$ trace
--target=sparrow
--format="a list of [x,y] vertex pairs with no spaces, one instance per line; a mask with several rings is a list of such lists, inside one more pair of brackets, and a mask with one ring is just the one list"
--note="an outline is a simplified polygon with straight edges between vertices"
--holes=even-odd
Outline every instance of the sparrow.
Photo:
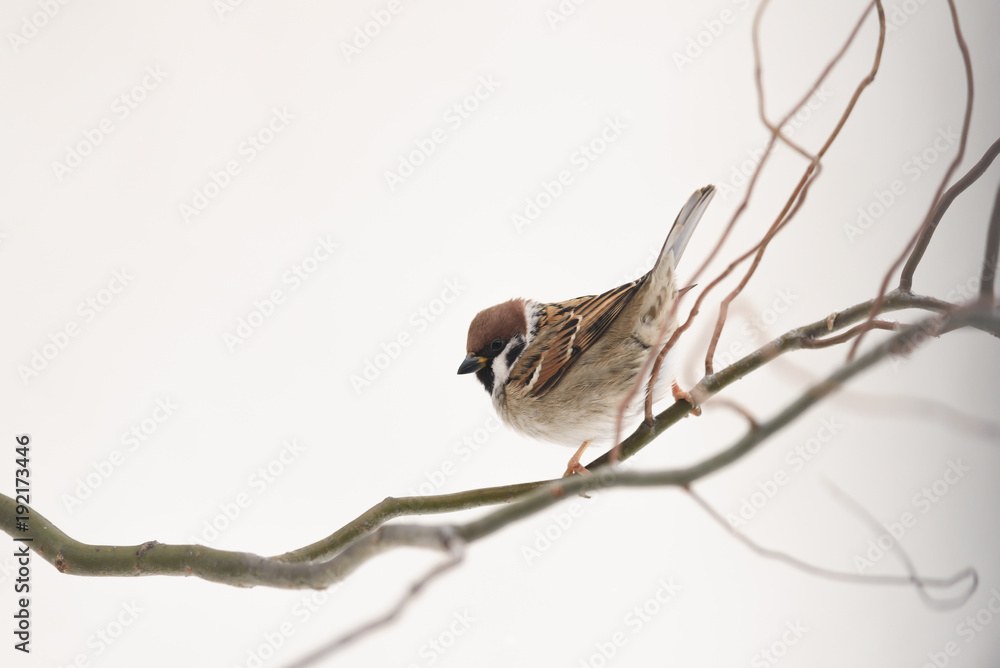
[[[515,430],[538,439],[580,448],[569,461],[565,475],[587,472],[578,461],[592,440],[613,439],[617,412],[634,386],[654,346],[669,339],[677,325],[672,306],[681,293],[676,282],[676,265],[716,190],[711,184],[695,192],[680,211],[651,270],[642,277],[598,295],[588,295],[560,302],[544,303],[518,297],[478,312],[469,326],[466,356],[457,374],[475,373],[489,395],[501,420]],[[645,393],[637,393],[624,415],[631,420],[641,413],[648,389],[649,371],[645,371]],[[677,398],[677,385],[658,380],[652,390],[654,402],[663,397],[671,385]]]

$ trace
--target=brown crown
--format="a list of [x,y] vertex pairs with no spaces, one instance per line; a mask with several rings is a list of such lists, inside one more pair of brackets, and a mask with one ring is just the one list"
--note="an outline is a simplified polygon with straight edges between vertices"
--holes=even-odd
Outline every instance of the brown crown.
[[517,334],[527,335],[527,324],[525,314],[525,301],[521,299],[512,299],[479,312],[474,318],[469,328],[467,346],[467,353],[476,353],[487,347],[494,339],[499,338],[505,341]]

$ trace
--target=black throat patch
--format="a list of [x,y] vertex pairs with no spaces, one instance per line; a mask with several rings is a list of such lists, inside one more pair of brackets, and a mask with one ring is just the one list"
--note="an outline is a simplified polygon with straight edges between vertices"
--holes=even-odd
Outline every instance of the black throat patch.
[[495,375],[492,366],[492,362],[476,372],[476,376],[484,386],[488,394],[492,395],[493,387],[495,383]]

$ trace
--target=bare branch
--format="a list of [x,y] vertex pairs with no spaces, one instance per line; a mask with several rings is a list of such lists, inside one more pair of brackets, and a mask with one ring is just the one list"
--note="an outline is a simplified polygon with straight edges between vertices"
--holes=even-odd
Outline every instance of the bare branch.
[[[758,112],[763,124],[771,130],[771,136],[757,165],[751,173],[746,192],[713,248],[693,275],[690,283],[695,284],[720,251],[748,204],[760,173],[767,162],[778,138],[810,159],[812,168],[818,168],[817,160],[806,153],[786,136],[780,130],[821,86],[826,77],[850,46],[873,5],[878,7],[880,26],[880,34],[875,66],[869,77],[868,84],[874,79],[884,42],[884,14],[880,0],[875,0],[867,8],[856,26],[841,49],[828,64],[800,101],[790,109],[777,126],[772,125],[766,116],[762,78],[762,70],[759,43],[759,27],[763,13],[769,0],[765,0],[756,12],[753,27],[753,48],[755,63],[755,81],[758,98]],[[706,294],[724,276],[717,279],[705,289],[696,301],[684,323],[679,326],[662,349],[664,329],[652,349],[658,349],[647,384],[649,388],[644,409],[646,424],[652,424],[652,389],[656,382],[665,356],[671,350],[682,333],[689,328]],[[647,366],[644,365],[636,385],[620,406],[616,419],[615,442],[619,442],[625,408],[629,405],[642,386]],[[846,118],[844,116],[822,150],[822,155],[838,133]],[[667,322],[673,322],[679,307],[679,298],[673,304]],[[849,109],[853,108],[859,94],[859,89],[849,104]],[[612,450],[612,461],[617,460],[618,451]],[[787,208],[779,214],[779,220],[786,212]],[[745,256],[736,262],[743,262]],[[725,275],[732,269],[732,264]]]
[[[469,543],[491,534],[507,525],[537,512],[577,493],[616,487],[687,486],[737,461],[840,387],[847,381],[891,355],[908,353],[928,340],[962,327],[973,326],[1000,337],[1000,313],[986,306],[975,305],[934,316],[906,327],[882,343],[838,369],[823,381],[813,386],[772,418],[762,423],[728,448],[687,468],[645,472],[628,472],[605,466],[587,465],[594,475],[574,476],[549,482],[507,506],[492,511],[482,518],[454,528]],[[663,430],[658,419],[653,427],[641,426],[637,434],[656,436]]]
[[401,516],[422,515],[454,512],[489,505],[508,503],[537,487],[540,481],[466,491],[450,494],[408,497],[388,497],[365,512],[331,535],[310,545],[275,557],[279,561],[291,563],[324,559],[339,552],[346,546],[370,534],[387,521]]
[[755,416],[745,407],[733,400],[726,398],[715,398],[712,402],[712,407],[721,407],[729,409],[743,417],[747,421],[749,429],[753,430],[759,428],[759,423]]
[[[913,583],[921,597],[929,607],[941,610],[957,609],[966,603],[978,587],[978,573],[970,566],[949,578],[944,580],[933,578],[923,578],[918,576],[912,560],[897,540],[894,545],[898,556],[909,573],[907,580]],[[832,492],[857,515],[864,521],[875,534],[879,535],[884,532],[884,528],[872,514],[858,502],[832,483],[828,482]],[[969,590],[963,595],[951,600],[938,600],[930,597],[926,590],[928,586],[938,588],[951,586],[966,578],[971,578]]]
[[945,192],[935,207],[933,218],[925,233],[921,235],[907,261],[901,274],[899,289],[904,290],[912,290],[912,277],[928,246],[934,231],[954,200],[978,180],[987,170],[1000,152],[1000,138],[998,138],[986,151],[979,161],[961,178]]
[[426,575],[411,585],[407,592],[402,596],[395,606],[383,615],[364,624],[352,631],[324,645],[311,653],[291,664],[287,668],[305,668],[312,665],[351,644],[376,631],[389,625],[398,618],[420,593],[433,581],[459,565],[463,561],[464,549],[460,542],[455,541],[449,559],[430,570]]
[[414,547],[448,552],[453,549],[454,536],[450,528],[413,525],[393,525],[383,526],[354,541],[334,557],[324,561],[293,563],[243,552],[225,551],[199,545],[172,545],[151,541],[139,545],[125,546],[92,545],[79,542],[69,537],[34,509],[29,509],[28,532],[18,531],[16,505],[10,497],[0,494],[0,526],[11,536],[31,538],[29,547],[52,564],[61,573],[84,576],[129,577],[153,575],[194,576],[209,581],[240,587],[266,586],[291,589],[309,588],[323,589],[345,578],[364,562],[385,551],[400,547]]
[[[754,79],[758,105],[758,116],[762,123],[771,131],[772,140],[768,147],[773,146],[774,139],[779,139],[793,150],[811,162],[815,159],[810,153],[782,133],[781,129],[817,89],[828,74],[846,51],[871,8],[873,3],[869,4],[857,25],[850,35],[839,53],[835,56],[821,73],[813,87],[809,89],[801,101],[790,110],[778,125],[772,124],[767,116],[763,82],[763,62],[760,49],[760,28],[766,8],[770,4],[770,0],[762,0],[755,14],[751,30],[752,48],[754,60]],[[761,171],[759,165],[756,171]]]
[[809,349],[816,349],[828,347],[841,344],[853,338],[863,332],[872,329],[879,329],[893,331],[899,329],[899,323],[880,320],[868,320],[839,335],[820,339],[807,339],[802,342],[802,347]]
[[[733,527],[706,501],[691,489],[686,487],[686,492],[714,521],[748,548],[762,557],[782,562],[808,574],[828,580],[870,585],[899,585],[914,586],[929,606],[941,609],[955,609],[965,604],[978,587],[978,575],[974,568],[968,567],[947,578],[925,577],[917,575],[912,563],[900,547],[900,552],[909,573],[909,576],[877,575],[867,575],[836,571],[811,564],[783,552],[761,546]],[[926,588],[949,588],[966,579],[971,579],[969,590],[962,596],[950,601],[938,601],[929,597]]]
[[[795,216],[804,202],[811,186],[820,173],[820,162],[846,123],[863,91],[873,82],[880,66],[885,39],[885,19],[884,10],[880,0],[875,1],[879,25],[879,35],[876,50],[871,69],[858,85],[833,130],[815,156],[808,156],[810,163],[772,225],[758,244],[735,260],[721,275],[706,288],[703,294],[724,278],[733,269],[751,255],[755,256],[749,268],[739,283],[720,303],[719,315],[705,356],[705,371],[707,375],[714,371],[714,356],[727,318],[729,305],[743,290],[756,271],[770,242]],[[850,34],[844,46],[822,72],[813,89],[819,86],[838,61],[844,56],[871,9],[869,5]],[[764,91],[758,87],[758,98],[762,97]],[[755,30],[754,43],[759,40]],[[786,123],[789,115],[782,123]]]
[[[1000,421],[988,419],[962,410],[946,403],[939,398],[933,400],[918,396],[889,394],[883,392],[869,394],[852,389],[844,389],[831,400],[854,412],[865,413],[878,418],[903,417],[909,420],[913,419],[934,421],[947,425],[949,429],[966,432],[992,442],[1000,443]],[[818,377],[787,357],[775,361],[770,368],[774,369],[779,368],[797,380],[810,383],[818,382]],[[720,399],[714,399],[710,405],[715,405]]]
[[[998,258],[998,250],[1000,250],[1000,186],[998,189],[988,229],[987,240],[985,246],[984,258],[980,282],[980,300],[992,303],[994,295],[994,287]],[[1000,146],[1000,140],[993,145]]]
[[[803,340],[818,338],[863,320],[867,315],[874,301],[870,300],[835,313],[821,320],[789,331],[718,372],[704,377],[690,392],[695,406],[700,405],[729,385],[787,352],[801,349]],[[623,460],[632,456],[661,433],[690,413],[694,406],[686,401],[678,401],[659,414],[651,424],[642,423],[633,434],[618,444],[619,457]],[[883,313],[910,308],[915,308],[939,312],[947,312],[955,308],[952,304],[937,299],[894,291],[885,299],[881,308]],[[590,469],[606,464],[610,458],[609,453],[597,458],[585,466]]]
[[[679,338],[690,326],[700,311],[700,306],[712,289],[723,280],[740,264],[752,254],[759,253],[744,282],[748,280],[760,259],[762,249],[801,204],[810,183],[810,176],[818,167],[818,158],[824,155],[841,130],[865,88],[873,81],[879,68],[885,37],[885,16],[880,0],[876,0],[874,4],[878,11],[879,37],[872,67],[868,74],[857,87],[840,119],[821,149],[816,159],[812,161],[772,226],[762,241],[734,261],[699,294],[685,321],[677,327],[669,340],[658,353],[653,364],[648,384],[651,389],[657,380],[666,353],[673,348]],[[717,253],[747,206],[758,177],[780,133],[775,134],[763,112],[763,89],[760,69],[759,48],[755,50],[759,109],[763,122],[772,129],[772,134],[759,163],[752,173],[745,194],[716,245],[697,271],[692,282],[704,271]],[[850,45],[871,8],[870,4],[842,48],[822,72],[803,99],[786,116],[778,126],[783,126],[808,98],[819,87]],[[726,316],[722,314],[707,356],[706,373],[711,374],[713,370],[711,359]],[[645,425],[652,425],[652,392],[648,392],[645,405]],[[624,403],[617,417],[615,442],[620,443],[618,433],[623,415]],[[612,461],[616,461],[619,455],[618,444],[611,452]],[[755,26],[759,25],[763,5],[755,18]],[[642,385],[637,385],[626,401],[630,400]],[[671,320],[680,302],[675,302]],[[756,45],[757,39],[755,27],[754,40]]]
[[[876,296],[875,304],[869,317],[873,319],[877,314],[877,308],[887,289],[892,276],[922,238],[926,237],[928,244],[934,228],[934,214],[946,186],[964,157],[971,120],[974,88],[971,59],[962,33],[954,0],[948,0],[949,8],[957,43],[961,52],[965,69],[967,93],[962,129],[957,154],[948,167],[931,201],[931,205],[922,223],[901,254],[892,264],[883,279]],[[852,359],[856,353],[865,334],[863,331],[853,342],[848,353],[848,360]],[[900,289],[906,291],[910,289],[911,279],[904,282],[901,278]]]
[[[374,524],[391,515],[443,512],[450,505],[459,508],[509,501],[508,505],[466,524],[435,526],[400,524],[345,528],[333,536],[355,535],[334,557],[296,563],[307,552],[327,556],[331,547],[323,541],[298,551],[272,558],[193,545],[165,545],[152,541],[136,546],[109,546],[89,545],[73,540],[32,509],[28,509],[30,532],[19,533],[15,501],[0,493],[0,528],[10,535],[32,538],[29,547],[64,573],[89,576],[191,575],[210,581],[237,586],[269,586],[285,588],[323,588],[343,579],[361,564],[384,551],[399,547],[417,547],[441,551],[453,555],[458,545],[485,537],[505,526],[556,503],[573,494],[611,487],[686,486],[735,462],[857,374],[891,355],[908,353],[931,338],[968,325],[1000,337],[1000,313],[985,303],[954,309],[941,302],[896,291],[884,301],[884,309],[919,307],[942,312],[938,315],[906,328],[818,383],[768,421],[762,423],[730,447],[688,468],[646,473],[622,472],[606,466],[607,454],[588,466],[594,475],[467,492],[459,495],[395,500],[391,512],[366,518]],[[866,303],[788,333],[718,374],[704,378],[696,389],[708,397],[786,351],[801,347],[802,340],[862,319],[871,305]],[[621,446],[624,455],[635,453],[692,409],[688,402],[678,402],[659,415],[651,428],[644,424]]]

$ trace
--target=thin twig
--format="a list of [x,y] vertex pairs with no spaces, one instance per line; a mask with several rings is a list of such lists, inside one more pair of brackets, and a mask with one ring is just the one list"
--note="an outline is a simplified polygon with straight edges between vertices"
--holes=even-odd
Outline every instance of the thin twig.
[[[663,343],[667,329],[675,320],[679,307],[680,298],[675,300],[651,350],[658,351],[654,360],[652,356],[644,363],[635,385],[620,405],[616,416],[615,443],[620,442],[620,433],[625,411],[645,383],[648,389],[644,405],[644,418],[647,425],[652,423],[653,390],[666,354],[672,349],[681,334],[689,328],[694,317],[698,314],[700,304],[704,297],[700,295],[684,323],[677,327],[668,341]],[[762,169],[769,159],[779,133],[772,132],[758,163],[750,176],[746,192],[731,216],[729,221],[713,247],[690,279],[693,286],[718,254],[747,207]],[[761,87],[761,60],[759,56],[759,49],[755,48],[755,78],[758,83],[758,91]],[[764,0],[755,13],[754,26],[758,26],[760,19],[769,1]],[[763,115],[763,100],[759,95],[758,104],[761,117]],[[618,450],[612,450],[611,461],[615,462],[618,458]],[[808,91],[805,100],[814,93],[818,84]],[[645,381],[647,369],[650,373],[649,378]],[[797,110],[804,102],[798,105],[792,112]]]
[[[879,25],[879,34],[873,63],[868,73],[857,86],[837,123],[815,156],[809,156],[810,163],[772,225],[758,244],[731,264],[729,268],[734,268],[753,253],[754,259],[739,283],[720,303],[719,313],[714,331],[706,351],[705,362],[705,371],[708,375],[714,371],[714,356],[727,319],[729,305],[743,290],[756,271],[771,240],[790,223],[803,204],[812,185],[820,173],[820,162],[835,140],[850,117],[861,94],[874,80],[880,67],[885,40],[885,16],[881,0],[876,0],[875,4]],[[844,46],[822,73],[815,86],[819,86],[835,65],[845,54],[867,17],[873,5],[869,5],[850,34]],[[763,97],[763,88],[758,89],[758,97]],[[710,284],[705,291],[717,284],[718,280]]]
[[[900,255],[892,264],[884,276],[876,295],[876,302],[869,317],[873,319],[877,314],[877,308],[888,287],[891,277],[917,245],[920,239],[926,237],[928,243],[934,229],[934,213],[948,183],[964,157],[971,120],[974,90],[971,58],[961,28],[954,0],[947,0],[957,43],[962,55],[965,71],[967,92],[963,122],[957,154],[948,167],[944,176],[940,182],[923,221]],[[847,360],[853,359],[866,333],[862,332],[854,341],[849,349]],[[909,290],[908,284],[901,280],[900,289]]]
[[745,407],[733,400],[726,398],[715,398],[710,406],[726,408],[735,412],[744,418],[748,422],[748,427],[752,430],[759,428],[759,422],[753,414]]
[[980,282],[980,300],[987,302],[992,302],[994,297],[994,287],[998,258],[998,250],[1000,250],[1000,186],[998,189],[988,229],[987,240],[985,245],[984,258]]
[[[801,341],[822,336],[864,320],[874,300],[869,300],[838,312],[808,325],[791,330],[771,341],[722,370],[702,378],[690,391],[695,405],[700,405],[738,379],[762,367],[780,355],[802,348]],[[642,422],[635,432],[619,444],[619,453],[622,460],[627,459],[651,442],[655,437],[690,413],[694,406],[686,401],[678,401],[671,405],[657,416],[651,425]],[[937,299],[894,291],[884,300],[882,312],[896,311],[908,308],[917,308],[942,313],[955,309],[954,305]],[[610,453],[606,453],[586,465],[588,469],[604,465],[610,458]]]
[[[676,328],[668,342],[659,350],[651,369],[644,412],[646,425],[652,425],[652,389],[658,377],[665,356],[674,346],[679,338],[691,325],[708,293],[731,273],[738,265],[768,242],[787,215],[790,209],[793,214],[801,204],[800,192],[808,188],[810,175],[819,165],[813,161],[779,214],[771,229],[761,242],[733,262],[699,294],[685,321]],[[877,7],[879,23],[879,37],[874,62],[869,73],[856,89],[839,121],[821,149],[819,155],[825,154],[841,130],[863,91],[874,79],[879,68],[885,37],[885,19],[881,1],[877,0],[873,3]],[[751,174],[745,195],[734,212],[721,237],[709,255],[696,272],[692,282],[696,280],[714,258],[748,204],[758,178],[770,154],[778,136],[773,132],[759,163]],[[846,51],[857,32],[857,26],[841,50],[826,67],[800,103],[790,111],[781,125],[786,122],[822,83],[829,72]],[[758,49],[755,63],[758,91],[759,109],[763,114],[763,90]],[[615,443],[619,442],[618,432],[626,404],[622,403],[617,417]],[[859,27],[871,9],[870,4],[858,22]],[[615,447],[611,454],[612,461],[616,461],[620,453]],[[668,320],[672,322],[678,305],[676,302]],[[628,403],[636,394],[640,383],[629,396]],[[761,6],[755,19],[756,25],[764,7]],[[705,366],[709,375],[713,370],[710,363]]]
[[818,349],[841,344],[870,329],[878,329],[894,331],[900,327],[899,323],[889,321],[877,320],[868,320],[838,335],[821,339],[808,339],[803,341],[802,347],[809,349]]
[[[869,585],[913,585],[929,606],[941,609],[954,609],[960,607],[971,597],[978,587],[978,573],[970,567],[946,578],[918,576],[909,559],[904,555],[905,563],[910,574],[906,576],[882,575],[868,575],[837,571],[811,564],[786,553],[762,546],[731,526],[710,504],[690,488],[685,488],[686,492],[709,516],[715,522],[748,548],[760,556],[782,562],[810,575],[830,580]],[[962,581],[971,578],[971,586],[967,594],[944,606],[941,602],[931,599],[926,592],[926,588],[949,588]]]
[[457,540],[453,542],[450,559],[436,566],[409,587],[407,591],[398,601],[395,606],[384,614],[333,640],[291,664],[286,668],[305,668],[312,665],[349,645],[394,622],[422,591],[433,581],[456,567],[462,562],[464,554],[462,543]]
[[985,173],[995,159],[1000,153],[1000,138],[998,138],[985,152],[979,161],[961,178],[946,191],[935,207],[932,223],[927,229],[928,233],[921,235],[907,261],[901,274],[899,288],[907,291],[912,289],[912,283],[913,275],[929,244],[934,230],[953,202]]
[[[977,589],[979,577],[975,569],[971,567],[967,567],[948,580],[941,581],[935,578],[923,578],[918,576],[915,565],[897,539],[894,544],[898,556],[909,574],[909,579],[916,587],[919,594],[928,606],[940,610],[947,610],[956,609],[965,604]],[[862,505],[831,482],[827,481],[827,485],[835,496],[867,524],[870,529],[878,536],[885,532],[884,528],[872,514]],[[937,588],[953,585],[964,578],[971,578],[970,588],[967,593],[952,600],[937,600],[932,598],[926,590],[928,585]]]
[[[1000,422],[967,412],[941,401],[940,397],[933,400],[918,396],[890,394],[882,393],[872,394],[846,389],[830,400],[853,412],[866,414],[877,418],[904,417],[908,420],[926,420],[943,424],[952,430],[965,432],[995,443],[1000,443]],[[779,367],[790,376],[808,383],[818,382],[818,377],[790,359],[785,357],[775,361],[771,368]],[[718,399],[714,399],[711,405],[717,404]]]

